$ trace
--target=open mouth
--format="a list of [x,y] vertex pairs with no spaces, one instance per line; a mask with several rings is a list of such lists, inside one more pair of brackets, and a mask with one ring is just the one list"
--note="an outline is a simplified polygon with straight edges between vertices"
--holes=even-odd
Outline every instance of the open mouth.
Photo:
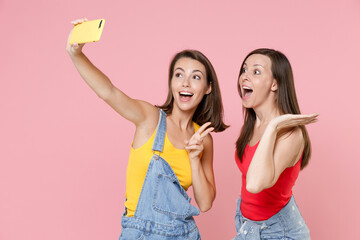
[[243,86],[243,99],[246,99],[250,97],[253,92],[254,91],[250,88],[246,86]]
[[182,101],[189,101],[194,94],[190,93],[191,92],[187,92],[181,91],[183,92],[179,92],[181,102]]

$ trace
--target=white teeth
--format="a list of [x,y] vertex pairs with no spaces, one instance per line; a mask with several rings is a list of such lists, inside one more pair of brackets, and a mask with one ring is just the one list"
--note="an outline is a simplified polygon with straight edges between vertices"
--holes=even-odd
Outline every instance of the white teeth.
[[249,90],[253,90],[252,89],[246,86],[243,86],[243,89]]
[[184,92],[180,92],[180,95],[192,96],[193,94],[192,93]]

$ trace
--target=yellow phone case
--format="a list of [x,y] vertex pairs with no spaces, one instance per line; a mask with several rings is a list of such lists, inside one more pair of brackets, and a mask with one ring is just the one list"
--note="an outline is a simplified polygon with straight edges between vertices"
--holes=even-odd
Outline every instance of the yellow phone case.
[[98,20],[87,21],[77,25],[75,25],[71,34],[70,40],[70,44],[75,43],[80,43],[78,44],[85,43],[99,41],[104,27],[105,21],[105,19],[96,19]]

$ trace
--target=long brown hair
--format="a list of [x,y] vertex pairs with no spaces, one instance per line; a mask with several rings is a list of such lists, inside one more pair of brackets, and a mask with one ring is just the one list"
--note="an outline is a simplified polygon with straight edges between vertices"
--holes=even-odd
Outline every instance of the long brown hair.
[[207,82],[208,86],[211,85],[211,93],[205,95],[195,111],[194,115],[192,120],[198,124],[201,125],[207,122],[211,122],[211,127],[214,127],[214,132],[220,132],[225,130],[228,126],[224,124],[223,119],[223,109],[219,85],[216,73],[211,63],[205,55],[198,51],[194,50],[185,50],[176,54],[173,58],[169,67],[168,89],[168,95],[166,100],[164,104],[158,107],[164,110],[167,114],[171,114],[173,107],[174,98],[171,89],[171,82],[174,72],[174,67],[177,61],[182,58],[188,58],[196,60],[203,64],[206,70]]
[[[244,60],[240,68],[239,79],[241,75],[244,64],[248,57],[254,54],[261,54],[269,57],[271,61],[271,69],[273,78],[276,79],[278,87],[276,100],[277,102],[277,106],[282,114],[300,114],[300,110],[297,99],[295,89],[292,69],[289,61],[283,53],[272,49],[260,48],[262,49],[257,49],[249,53]],[[251,108],[243,108],[244,116],[244,124],[241,130],[240,135],[236,143],[237,154],[241,162],[246,145],[250,140],[253,134],[253,131],[256,119],[255,111]],[[308,164],[311,154],[311,144],[308,133],[305,126],[299,126],[302,132],[305,143],[303,155],[301,161],[301,170]],[[240,85],[237,84],[239,93],[241,98],[241,92]]]

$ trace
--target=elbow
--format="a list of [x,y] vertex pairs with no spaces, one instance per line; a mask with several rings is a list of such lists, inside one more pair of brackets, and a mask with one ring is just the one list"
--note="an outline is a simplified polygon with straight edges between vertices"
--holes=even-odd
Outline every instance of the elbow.
[[260,183],[262,182],[252,182],[250,181],[246,183],[246,190],[251,193],[255,194],[260,192],[264,190],[265,189],[272,187],[275,184],[272,182],[268,183],[266,182]]
[[113,93],[112,88],[105,88],[103,89],[102,89],[96,92],[96,93],[98,97],[106,102],[107,102],[111,99],[112,91]]
[[96,95],[101,99],[105,101],[106,101],[106,100],[108,97],[105,93],[101,92],[96,92]]
[[204,213],[205,212],[209,211],[211,209],[212,205],[212,203],[207,203],[209,204],[204,205],[206,204],[199,206],[200,211]]
[[199,204],[198,205],[199,209],[201,212],[205,212],[209,211],[212,207],[213,202],[215,198],[215,195],[213,198],[209,199],[206,201],[204,201]]
[[205,212],[209,211],[211,209],[216,196],[216,193],[215,186],[213,186],[212,189],[211,193],[208,195],[204,196],[200,199],[196,199],[196,196],[195,198],[197,205],[200,211],[204,213]]
[[256,179],[249,177],[249,174],[246,178],[246,190],[251,193],[255,194],[261,192],[262,190],[261,186],[260,181],[256,181],[257,179],[258,178],[254,178]]
[[261,192],[263,189],[260,185],[256,184],[251,184],[247,183],[246,186],[246,190],[251,193],[255,194]]

